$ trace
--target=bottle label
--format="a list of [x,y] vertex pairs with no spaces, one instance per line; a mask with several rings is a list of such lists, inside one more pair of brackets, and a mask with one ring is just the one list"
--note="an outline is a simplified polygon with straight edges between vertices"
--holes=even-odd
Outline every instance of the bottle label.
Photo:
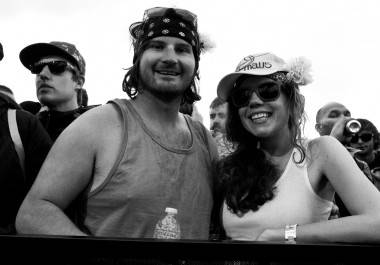
[[167,216],[159,222],[156,225],[153,237],[155,238],[168,239],[180,239],[180,229],[178,224],[175,219],[171,216]]
[[177,232],[178,231],[172,231],[161,229],[157,229],[155,232],[154,238],[169,239],[178,239],[180,238]]

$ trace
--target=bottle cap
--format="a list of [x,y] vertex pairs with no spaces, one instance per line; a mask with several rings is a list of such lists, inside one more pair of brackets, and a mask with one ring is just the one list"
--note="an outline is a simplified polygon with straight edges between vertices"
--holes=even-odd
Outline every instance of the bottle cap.
[[361,126],[360,122],[354,119],[350,120],[346,123],[346,129],[349,133],[354,134],[359,132],[361,128]]
[[178,210],[177,212],[177,209],[168,207],[165,209],[166,214],[167,213],[177,214]]

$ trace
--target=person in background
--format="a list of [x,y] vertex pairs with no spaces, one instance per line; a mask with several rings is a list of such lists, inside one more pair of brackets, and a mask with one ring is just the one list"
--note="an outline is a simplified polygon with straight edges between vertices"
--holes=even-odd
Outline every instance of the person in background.
[[[223,225],[227,237],[234,240],[325,242],[380,242],[380,194],[357,166],[348,152],[334,137],[324,136],[313,139],[303,139],[301,135],[305,116],[303,96],[298,87],[310,83],[310,63],[302,57],[288,62],[271,53],[249,55],[242,59],[234,72],[223,77],[219,83],[217,92],[219,97],[229,102],[228,118],[226,126],[227,138],[236,145],[236,150],[230,155],[220,161],[218,172],[219,185],[222,199],[220,207]],[[335,192],[339,194],[347,207],[352,212],[352,216],[329,220]]]
[[224,101],[217,97],[211,102],[209,114],[210,118],[210,129],[211,133],[217,144],[219,155],[221,159],[229,154],[233,151],[233,145],[226,138],[226,129],[225,127],[227,118],[228,108],[228,102]]
[[[322,136],[329,135],[337,139],[350,153],[358,166],[372,183],[374,182],[373,177],[368,166],[366,162],[358,158],[355,154],[357,150],[350,147],[349,142],[351,135],[345,128],[348,121],[352,120],[351,113],[346,106],[338,102],[329,102],[320,108],[317,112],[316,119],[316,123],[315,127],[318,133]],[[337,193],[335,196],[335,202],[332,213],[330,218],[334,218],[348,216],[351,214],[344,204],[342,200]]]
[[355,134],[351,135],[348,141],[350,146],[358,151],[354,155],[364,162],[366,162],[371,170],[376,167],[380,167],[380,153],[378,152],[379,144],[379,135],[378,131],[376,127],[373,123],[366,119],[360,118],[356,120],[359,121],[361,125],[360,130]]
[[36,43],[28,46],[21,50],[19,57],[22,63],[31,73],[36,75],[36,91],[37,97],[44,109],[38,112],[37,115],[46,130],[54,142],[65,128],[71,124],[74,120],[93,106],[83,106],[78,98],[82,99],[82,91],[85,80],[85,70],[86,66],[84,58],[73,44],[65,42],[55,41],[48,43]]
[[[177,209],[177,217],[181,230],[181,239],[207,239],[209,234],[210,216],[213,203],[213,166],[218,157],[216,147],[208,130],[200,123],[179,112],[181,102],[193,103],[200,99],[196,86],[201,52],[205,49],[198,33],[196,15],[187,10],[175,8],[156,7],[145,11],[143,21],[134,23],[130,27],[134,50],[133,66],[128,70],[123,81],[123,89],[131,99],[115,99],[106,104],[90,110],[81,116],[66,129],[56,141],[33,186],[20,209],[17,220],[17,230],[21,233],[29,233],[67,235],[86,235],[114,237],[147,238],[153,237],[155,225],[163,217],[166,206]],[[83,222],[86,232],[64,214],[66,206],[83,191],[85,195]]]
[[329,102],[323,106],[317,111],[315,128],[320,136],[329,135],[333,136],[343,144],[345,145],[347,141],[347,135],[345,135],[345,125],[347,121],[351,120],[351,113],[346,106],[338,102]]
[[[12,90],[6,86],[0,85],[0,183],[0,206],[1,210],[0,221],[0,234],[16,234],[15,221],[17,212],[28,191],[32,185],[44,160],[50,149],[52,142],[50,138],[36,117],[28,112],[21,110],[20,106],[16,103]],[[10,110],[15,111],[13,123],[8,119],[12,116],[9,114]],[[13,135],[18,135],[19,142]]]
[[360,122],[361,126],[360,130],[355,134],[351,135],[348,141],[349,142],[349,146],[356,150],[355,155],[358,159],[367,163],[372,173],[374,183],[379,190],[380,186],[380,179],[378,173],[380,169],[380,151],[378,150],[379,146],[379,133],[375,125],[371,121],[364,119],[359,118],[358,121]]

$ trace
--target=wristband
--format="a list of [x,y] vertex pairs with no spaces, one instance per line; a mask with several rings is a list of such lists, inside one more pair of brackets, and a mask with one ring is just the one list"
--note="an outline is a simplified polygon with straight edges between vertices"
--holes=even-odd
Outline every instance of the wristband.
[[295,242],[296,238],[296,229],[298,224],[294,224],[292,225],[286,225],[285,230],[285,241],[288,241]]

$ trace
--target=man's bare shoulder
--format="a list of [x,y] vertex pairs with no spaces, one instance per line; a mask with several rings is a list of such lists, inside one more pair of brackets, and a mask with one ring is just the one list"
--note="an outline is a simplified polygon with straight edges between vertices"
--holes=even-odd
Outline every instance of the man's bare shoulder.
[[80,116],[76,119],[76,123],[81,127],[90,128],[104,128],[104,126],[112,124],[119,121],[119,116],[118,112],[115,107],[111,104],[104,104],[91,109],[87,111]]
[[120,115],[115,107],[111,104],[106,104],[91,109],[82,114],[63,131],[59,138],[72,141],[91,142],[98,140],[105,135],[113,132],[110,132],[116,128],[120,128],[121,120]]

